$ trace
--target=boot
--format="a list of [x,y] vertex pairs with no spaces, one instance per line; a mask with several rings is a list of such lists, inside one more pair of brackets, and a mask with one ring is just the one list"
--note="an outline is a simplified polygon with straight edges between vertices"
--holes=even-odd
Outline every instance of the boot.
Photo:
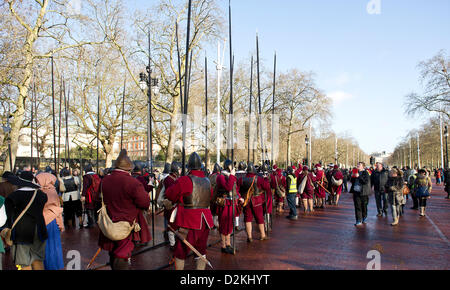
[[395,226],[398,225],[399,220],[398,217],[394,218],[393,224],[392,222],[391,225],[391,226]]
[[175,258],[175,269],[179,271],[180,271],[184,270],[185,262],[185,260],[180,260],[182,259]]
[[[198,270],[202,271],[206,269],[206,263],[205,261],[201,259],[197,259],[196,264],[196,270]],[[204,257],[206,258],[205,255]]]
[[420,207],[420,216],[423,217],[425,216],[425,207]]
[[114,258],[113,261],[113,263],[111,267],[113,271],[122,270],[129,270],[129,266],[128,259]]

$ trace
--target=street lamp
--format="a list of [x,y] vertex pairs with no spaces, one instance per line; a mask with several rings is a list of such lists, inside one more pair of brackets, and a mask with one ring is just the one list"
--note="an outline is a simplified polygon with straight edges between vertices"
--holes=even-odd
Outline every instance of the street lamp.
[[447,168],[450,168],[450,166],[448,156],[448,138],[449,134],[448,131],[448,127],[447,124],[444,128],[444,133],[446,145],[446,164]]
[[149,62],[149,64],[146,68],[147,74],[142,72],[140,74],[140,80],[139,84],[142,91],[146,91],[144,90],[147,89],[148,104],[148,128],[147,135],[148,143],[147,147],[148,167],[152,170],[149,172],[153,172],[152,144],[152,138],[151,134],[152,128],[152,112],[151,107],[152,93],[156,95],[159,93],[158,80],[155,75],[152,71]]
[[306,165],[310,166],[309,165],[309,153],[308,151],[309,147],[309,143],[310,141],[307,134],[305,139],[306,149]]

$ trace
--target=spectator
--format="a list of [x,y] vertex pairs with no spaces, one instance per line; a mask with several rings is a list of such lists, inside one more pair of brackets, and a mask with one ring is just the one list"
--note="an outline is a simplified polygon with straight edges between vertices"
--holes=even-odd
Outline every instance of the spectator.
[[370,190],[370,178],[369,174],[365,168],[365,162],[360,162],[357,167],[358,173],[354,173],[354,176],[352,186],[350,192],[353,193],[353,197],[355,209],[356,222],[355,226],[359,226],[366,223],[367,219],[367,208],[369,200]]
[[86,174],[83,177],[83,189],[81,198],[81,202],[84,203],[84,207],[85,207],[88,218],[88,223],[87,228],[92,228],[97,220],[97,213],[101,206],[100,193],[100,182],[101,180],[99,176],[93,172],[92,165],[88,165],[85,169]]
[[425,169],[421,169],[420,171],[419,169],[419,174],[415,181],[415,195],[419,202],[420,212],[420,216],[423,217],[425,216],[425,211],[427,200],[428,199],[430,198],[430,194],[432,189],[432,184],[431,179],[428,175],[427,177],[427,172]]
[[390,225],[394,226],[398,225],[401,210],[401,206],[403,202],[403,194],[402,190],[404,182],[403,179],[402,172],[396,168],[393,168],[390,173],[387,181],[385,185],[385,192],[387,192],[390,206],[391,206],[391,211],[393,219],[393,223]]
[[371,176],[371,184],[374,190],[377,209],[378,214],[376,215],[381,218],[383,215],[387,216],[388,204],[388,200],[385,189],[385,186],[388,180],[389,172],[384,168],[382,163],[376,162],[376,169]]
[[64,230],[64,224],[62,216],[63,209],[61,207],[59,198],[55,188],[56,178],[54,175],[47,173],[42,173],[36,176],[36,179],[41,187],[41,189],[47,196],[48,200],[43,211],[45,221],[47,228],[48,237],[46,245],[44,265],[45,270],[60,270],[64,268],[64,264],[63,257],[61,239],[60,235]]
[[74,228],[76,227],[75,222],[77,216],[79,223],[79,229],[83,228],[82,215],[82,204],[80,198],[80,194],[79,190],[80,184],[80,180],[71,175],[69,168],[65,168],[61,171],[63,178],[62,176],[61,183],[65,184],[62,187],[63,191],[62,193],[64,213],[64,224],[67,228],[70,224]]
[[48,237],[43,212],[44,207],[47,201],[47,195],[39,190],[39,186],[31,181],[35,179],[30,171],[26,171],[21,174],[18,184],[19,189],[9,195],[5,201],[5,205],[7,216],[6,228],[12,228],[14,222],[27,206],[36,192],[35,198],[27,211],[12,230],[11,235],[11,239],[13,243],[11,250],[12,256],[14,260],[14,264],[19,266],[23,270],[44,270],[43,262],[45,258],[46,241]]
[[447,168],[445,172],[444,173],[444,181],[445,191],[446,191],[448,195],[447,195],[446,199],[449,199],[450,197],[450,168]]

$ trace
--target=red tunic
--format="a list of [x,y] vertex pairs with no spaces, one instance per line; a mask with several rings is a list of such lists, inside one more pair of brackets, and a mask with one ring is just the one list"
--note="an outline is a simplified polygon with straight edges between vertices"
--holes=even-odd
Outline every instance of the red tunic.
[[[244,219],[246,223],[251,222],[255,218],[257,224],[264,224],[264,193],[257,197],[253,197],[246,207],[244,209]],[[259,191],[265,191],[266,195],[269,196],[269,192],[271,192],[270,184],[262,177],[257,177],[257,187]],[[249,173],[245,176],[248,178],[254,178],[256,175],[252,173]],[[238,184],[239,188],[242,184],[243,180],[242,178],[238,180]]]
[[[231,199],[226,199],[225,206],[223,207],[218,207],[217,210],[219,221],[219,232],[223,235],[228,235],[232,233],[233,229],[233,203]],[[221,174],[217,176],[216,182],[217,184],[217,190],[220,191],[232,192],[234,184],[238,182],[235,176],[231,175],[227,178]],[[239,193],[239,188],[236,184],[235,209],[234,217],[240,216],[237,209],[238,207],[238,201],[241,197]]]
[[[343,184],[342,184],[339,186],[332,185],[332,190],[338,195],[342,194]],[[341,180],[343,180],[344,177],[341,171],[338,170],[333,176],[336,181]]]
[[[193,184],[189,176],[183,176],[178,179],[177,182],[165,191],[166,197],[168,199],[174,203],[178,203],[176,216],[175,223],[176,226],[188,229],[201,230],[203,226],[203,221],[205,221],[210,230],[214,226],[213,222],[213,218],[211,212],[209,208],[205,209],[185,209],[183,205],[183,198],[191,195],[193,190]],[[202,178],[206,177],[205,176],[203,171],[191,171],[190,174]]]
[[[286,183],[286,179],[282,174],[282,173],[281,169],[278,169],[275,174],[272,174],[271,176],[271,180],[270,184],[271,188],[275,190],[276,193],[276,187],[278,182],[278,186],[281,187],[286,188],[287,184]],[[275,193],[274,197],[277,202],[283,202],[284,200],[285,199],[280,197],[276,194]],[[274,179],[277,178],[277,180]]]
[[102,181],[103,200],[107,208],[107,212],[113,222],[124,221],[128,221],[131,225],[135,219],[140,226],[142,231],[135,233],[133,232],[129,237],[123,240],[115,242],[108,240],[100,231],[99,240],[99,245],[102,249],[113,253],[114,257],[125,259],[131,257],[131,253],[134,248],[133,241],[145,243],[151,240],[151,238],[147,223],[143,215],[143,210],[147,210],[150,205],[150,199],[142,184],[130,175],[130,173],[120,170],[114,170],[111,174],[105,177]]
[[[323,170],[318,170],[316,174],[316,178],[313,180],[316,182],[323,185],[325,188],[324,181],[326,180],[325,173]],[[326,192],[324,188],[319,185],[316,190],[316,196],[319,198],[326,198]]]
[[[313,184],[313,183],[315,179],[313,174],[311,173],[307,173],[308,179],[306,183],[305,188],[302,195],[301,196],[302,199],[312,199],[314,195],[315,188]],[[302,172],[297,180],[297,186],[299,187],[306,175],[304,172]]]

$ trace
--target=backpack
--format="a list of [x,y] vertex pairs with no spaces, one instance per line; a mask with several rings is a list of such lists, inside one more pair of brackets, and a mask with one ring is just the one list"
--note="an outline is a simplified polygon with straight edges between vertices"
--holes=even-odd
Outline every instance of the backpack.
[[276,186],[275,190],[277,195],[281,198],[284,198],[286,195],[286,190],[281,184],[281,187],[278,183],[278,175],[275,175],[274,178],[275,178]]
[[100,178],[97,174],[89,175],[93,178],[91,178],[92,182],[89,188],[88,189],[88,202],[91,203],[95,201],[100,201],[99,195],[101,179]]

